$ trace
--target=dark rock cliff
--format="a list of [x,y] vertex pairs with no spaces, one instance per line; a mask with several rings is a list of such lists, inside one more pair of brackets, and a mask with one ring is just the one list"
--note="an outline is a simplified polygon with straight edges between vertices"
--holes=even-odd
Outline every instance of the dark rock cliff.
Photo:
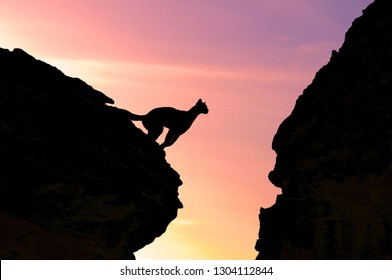
[[312,82],[298,99],[293,112],[280,126],[274,138],[272,146],[277,154],[275,167],[269,176],[271,182],[283,191],[277,198],[276,204],[267,209],[261,209],[259,239],[256,244],[256,248],[259,252],[257,259],[392,259],[392,31],[392,5],[390,1],[377,0],[364,11],[362,16],[354,21],[352,26],[346,34],[345,41],[338,52],[334,51],[328,64],[319,70]]
[[168,225],[177,216],[177,210],[183,206],[178,198],[178,188],[182,183],[178,175],[165,160],[164,152],[129,120],[122,110],[109,105],[114,101],[79,79],[68,77],[55,68],[30,56],[20,49],[12,51],[0,49],[0,225],[0,259],[132,259],[134,252],[148,244],[163,233]]

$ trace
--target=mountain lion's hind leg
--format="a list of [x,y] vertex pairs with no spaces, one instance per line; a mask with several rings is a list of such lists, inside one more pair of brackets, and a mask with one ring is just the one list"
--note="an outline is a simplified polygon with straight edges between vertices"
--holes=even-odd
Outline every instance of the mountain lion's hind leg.
[[165,140],[161,145],[162,149],[163,148],[170,146],[175,143],[175,141],[179,138],[180,134],[174,132],[170,130],[169,130],[165,138]]
[[152,122],[143,121],[143,126],[147,129],[148,133],[148,136],[152,138],[154,141],[162,134],[163,130],[164,129],[162,125],[151,123]]

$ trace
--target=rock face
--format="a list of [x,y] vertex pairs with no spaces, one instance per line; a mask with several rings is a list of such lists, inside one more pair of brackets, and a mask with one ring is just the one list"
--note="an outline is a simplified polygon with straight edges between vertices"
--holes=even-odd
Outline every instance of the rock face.
[[261,209],[259,239],[256,244],[256,248],[259,252],[258,259],[392,259],[392,32],[392,5],[390,1],[377,0],[364,11],[362,16],[354,21],[339,52],[333,51],[330,62],[317,73],[312,83],[307,87],[299,98],[291,115],[280,125],[272,145],[277,154],[275,167],[269,176],[271,182],[282,189],[282,194],[277,197],[276,204],[267,209]]
[[178,198],[178,188],[182,183],[178,175],[166,161],[164,152],[126,117],[125,111],[109,105],[114,101],[77,78],[69,78],[55,68],[30,56],[20,49],[12,51],[0,49],[0,163],[1,167],[0,186],[0,259],[132,259],[134,252],[148,244],[165,232],[167,225],[177,216],[177,210],[183,206]]

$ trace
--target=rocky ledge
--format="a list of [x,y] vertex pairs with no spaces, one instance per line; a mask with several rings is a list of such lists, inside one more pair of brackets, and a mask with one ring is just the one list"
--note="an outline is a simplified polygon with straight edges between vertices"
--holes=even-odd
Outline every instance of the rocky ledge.
[[59,70],[41,61],[37,60],[20,49],[12,50],[0,49],[0,163],[1,167],[0,186],[0,259],[133,259],[133,253],[151,242],[165,231],[167,226],[177,215],[177,210],[183,206],[178,198],[178,188],[182,183],[178,175],[166,161],[164,152],[128,119],[122,110],[109,105],[115,102],[79,79],[67,77]]
[[274,138],[272,147],[277,153],[276,164],[269,176],[271,182],[283,191],[277,198],[276,204],[267,209],[261,209],[259,239],[256,244],[256,248],[259,252],[258,259],[392,259],[392,32],[392,5],[390,1],[377,0],[364,11],[362,16],[355,20],[346,34],[345,41],[339,51],[334,51],[328,64],[319,71],[312,82],[298,99],[293,112],[280,126]]

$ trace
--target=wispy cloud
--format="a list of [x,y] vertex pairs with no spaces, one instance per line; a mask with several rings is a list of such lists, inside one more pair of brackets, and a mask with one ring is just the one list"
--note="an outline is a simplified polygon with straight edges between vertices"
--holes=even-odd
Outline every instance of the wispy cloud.
[[173,224],[180,226],[190,226],[199,225],[200,223],[200,222],[193,220],[179,219],[177,219],[173,221]]
[[323,53],[327,53],[331,52],[336,45],[336,42],[317,42],[319,43],[309,44],[303,44],[299,46],[294,48],[294,53],[297,54],[306,55],[310,54],[310,55]]

